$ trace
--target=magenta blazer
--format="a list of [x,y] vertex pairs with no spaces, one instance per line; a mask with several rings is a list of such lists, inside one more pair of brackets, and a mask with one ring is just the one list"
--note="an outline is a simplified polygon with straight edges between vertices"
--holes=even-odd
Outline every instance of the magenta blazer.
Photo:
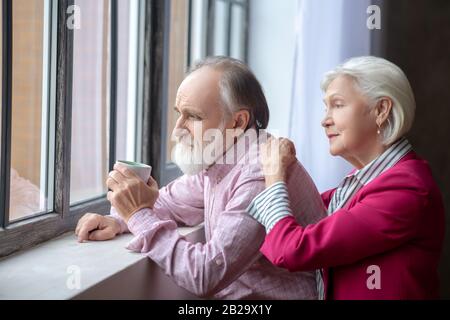
[[[266,237],[261,251],[272,263],[292,271],[303,271],[324,268],[325,299],[439,299],[439,281],[437,271],[444,239],[445,217],[441,194],[433,178],[428,164],[411,151],[394,166],[360,189],[347,204],[332,215],[314,224],[303,227],[298,224],[293,217],[287,217],[278,222]],[[327,208],[335,188],[322,194],[323,200]]]

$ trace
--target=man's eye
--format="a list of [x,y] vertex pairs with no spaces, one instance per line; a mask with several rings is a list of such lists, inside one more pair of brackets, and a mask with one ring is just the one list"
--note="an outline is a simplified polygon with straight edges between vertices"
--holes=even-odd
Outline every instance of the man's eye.
[[201,121],[202,119],[202,118],[196,115],[189,115],[188,118],[193,120],[196,121]]

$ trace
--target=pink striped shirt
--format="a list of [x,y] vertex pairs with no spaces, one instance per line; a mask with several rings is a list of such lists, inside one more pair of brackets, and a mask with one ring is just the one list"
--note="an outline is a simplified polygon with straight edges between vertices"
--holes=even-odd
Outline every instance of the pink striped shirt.
[[[160,195],[153,209],[143,209],[134,214],[129,220],[127,225],[112,211],[112,216],[119,219],[123,232],[131,231],[136,237],[128,244],[128,249],[145,254],[162,268],[178,285],[199,296],[220,299],[317,299],[315,272],[290,272],[271,264],[259,251],[266,235],[264,227],[251,217],[246,211],[253,198],[265,189],[264,177],[257,161],[258,146],[255,139],[241,137],[235,145],[225,154],[225,158],[238,149],[237,164],[216,164],[194,176],[182,176],[160,190]],[[326,211],[320,195],[310,177],[298,162],[292,170],[288,185],[292,210],[301,226],[311,224],[326,216]],[[176,231],[180,225],[194,226],[204,221],[206,243],[190,243]]]

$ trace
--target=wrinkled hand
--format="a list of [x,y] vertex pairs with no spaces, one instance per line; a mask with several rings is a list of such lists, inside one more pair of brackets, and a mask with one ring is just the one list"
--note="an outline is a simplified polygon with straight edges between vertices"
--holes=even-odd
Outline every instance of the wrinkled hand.
[[288,169],[291,165],[297,161],[296,156],[296,152],[294,144],[289,139],[283,138],[275,138],[271,137],[268,141],[260,145],[260,159],[264,176],[265,174],[266,188],[277,182],[286,180]]
[[120,231],[120,225],[114,218],[94,213],[86,213],[78,222],[75,233],[78,237],[78,241],[82,242],[87,240],[98,241],[108,240],[114,238]]
[[107,198],[123,219],[127,222],[134,213],[144,208],[153,208],[154,204],[159,196],[159,190],[156,182],[151,176],[146,184],[131,170],[126,167],[119,164],[114,164],[114,170],[109,173],[109,177],[106,182],[109,189],[112,190],[107,193]]

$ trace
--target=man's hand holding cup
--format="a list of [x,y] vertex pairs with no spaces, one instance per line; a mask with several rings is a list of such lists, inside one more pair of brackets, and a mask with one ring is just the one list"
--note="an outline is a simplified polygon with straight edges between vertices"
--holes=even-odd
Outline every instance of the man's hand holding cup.
[[159,196],[159,189],[155,180],[150,176],[151,172],[151,167],[144,164],[124,161],[117,161],[114,166],[114,170],[109,173],[108,178],[106,182],[108,187],[112,191],[108,191],[107,198],[123,219],[128,222],[132,215],[141,209],[146,208],[153,208],[154,204]]

